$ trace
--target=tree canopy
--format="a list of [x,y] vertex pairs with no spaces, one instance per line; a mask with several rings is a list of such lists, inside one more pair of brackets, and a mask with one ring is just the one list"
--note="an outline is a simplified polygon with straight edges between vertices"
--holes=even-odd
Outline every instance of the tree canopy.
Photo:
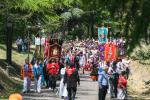
[[149,32],[150,24],[150,10],[149,12],[150,6],[150,1],[148,0],[1,0],[0,3],[0,26],[2,27],[0,31],[0,36],[5,36],[4,32],[3,32],[5,28],[6,18],[10,17],[13,22],[15,34],[13,35],[16,36],[18,32],[19,33],[25,33],[26,27],[29,24],[33,26],[38,25],[36,24],[41,23],[42,27],[48,31],[51,32],[59,31],[63,32],[67,34],[81,36],[81,38],[92,37],[96,37],[97,30],[94,26],[99,26],[101,22],[104,22],[107,27],[108,23],[112,28],[114,33],[116,33],[120,32],[120,34],[125,36],[129,44],[133,45],[128,49],[132,50],[136,45],[140,43],[141,40],[144,40],[148,45],[150,38],[150,30]]

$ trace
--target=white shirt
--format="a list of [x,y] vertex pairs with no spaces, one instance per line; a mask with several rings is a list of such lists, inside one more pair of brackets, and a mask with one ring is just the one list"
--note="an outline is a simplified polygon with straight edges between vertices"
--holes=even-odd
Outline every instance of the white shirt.
[[35,37],[35,45],[40,45],[41,41],[40,42],[40,37]]
[[111,68],[113,67],[109,67],[108,72],[109,74],[113,74],[114,72],[115,71]]
[[62,75],[62,79],[64,76],[66,71],[65,68],[62,68],[60,74]]
[[116,68],[117,73],[119,73],[120,75],[121,71],[125,71],[125,69],[122,62],[118,62],[116,66],[117,66],[117,70]]
[[44,45],[45,43],[45,38],[43,36],[41,40],[41,45]]

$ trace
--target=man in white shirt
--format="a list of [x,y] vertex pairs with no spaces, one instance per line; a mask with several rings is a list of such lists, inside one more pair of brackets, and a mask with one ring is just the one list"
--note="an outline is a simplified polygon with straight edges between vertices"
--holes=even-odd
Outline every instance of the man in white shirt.
[[116,72],[117,70],[117,73],[121,74],[122,71],[125,71],[125,68],[122,62],[122,58],[121,60],[120,58],[116,65],[117,67]]

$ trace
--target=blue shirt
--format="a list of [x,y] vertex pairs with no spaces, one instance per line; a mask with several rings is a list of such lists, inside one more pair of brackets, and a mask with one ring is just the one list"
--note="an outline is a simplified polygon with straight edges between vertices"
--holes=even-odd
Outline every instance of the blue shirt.
[[102,71],[100,75],[99,73],[98,80],[99,87],[106,86],[108,86],[108,74],[106,74],[103,70],[103,73]]
[[35,64],[33,67],[33,72],[34,76],[43,75],[43,69],[41,65],[40,64],[38,65]]

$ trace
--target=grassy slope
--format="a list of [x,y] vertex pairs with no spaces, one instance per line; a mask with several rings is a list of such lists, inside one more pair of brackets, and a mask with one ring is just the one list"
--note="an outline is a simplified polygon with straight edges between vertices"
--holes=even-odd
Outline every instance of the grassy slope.
[[8,95],[10,95],[12,93],[16,92],[20,92],[20,90],[22,87],[21,83],[23,83],[19,80],[15,81],[17,80],[14,80],[14,78],[12,78],[6,75],[6,73],[4,73],[1,69],[0,71],[0,83],[2,90],[0,92],[0,98],[3,99],[8,97]]
[[[10,70],[9,68],[9,72],[10,76],[8,78],[6,71],[6,64],[4,59],[6,59],[6,47],[4,45],[0,44],[0,90],[2,87],[2,90],[0,92],[0,99],[2,99],[3,97],[3,99],[8,97],[9,94],[15,92],[20,92],[20,91],[22,88],[22,80],[20,80],[20,72],[21,66],[24,62],[25,58],[27,57],[27,53],[18,53],[16,50],[16,48],[14,44],[13,46],[14,48],[12,52],[12,59],[14,66],[11,66]],[[32,56],[32,52],[30,55],[30,59]]]

